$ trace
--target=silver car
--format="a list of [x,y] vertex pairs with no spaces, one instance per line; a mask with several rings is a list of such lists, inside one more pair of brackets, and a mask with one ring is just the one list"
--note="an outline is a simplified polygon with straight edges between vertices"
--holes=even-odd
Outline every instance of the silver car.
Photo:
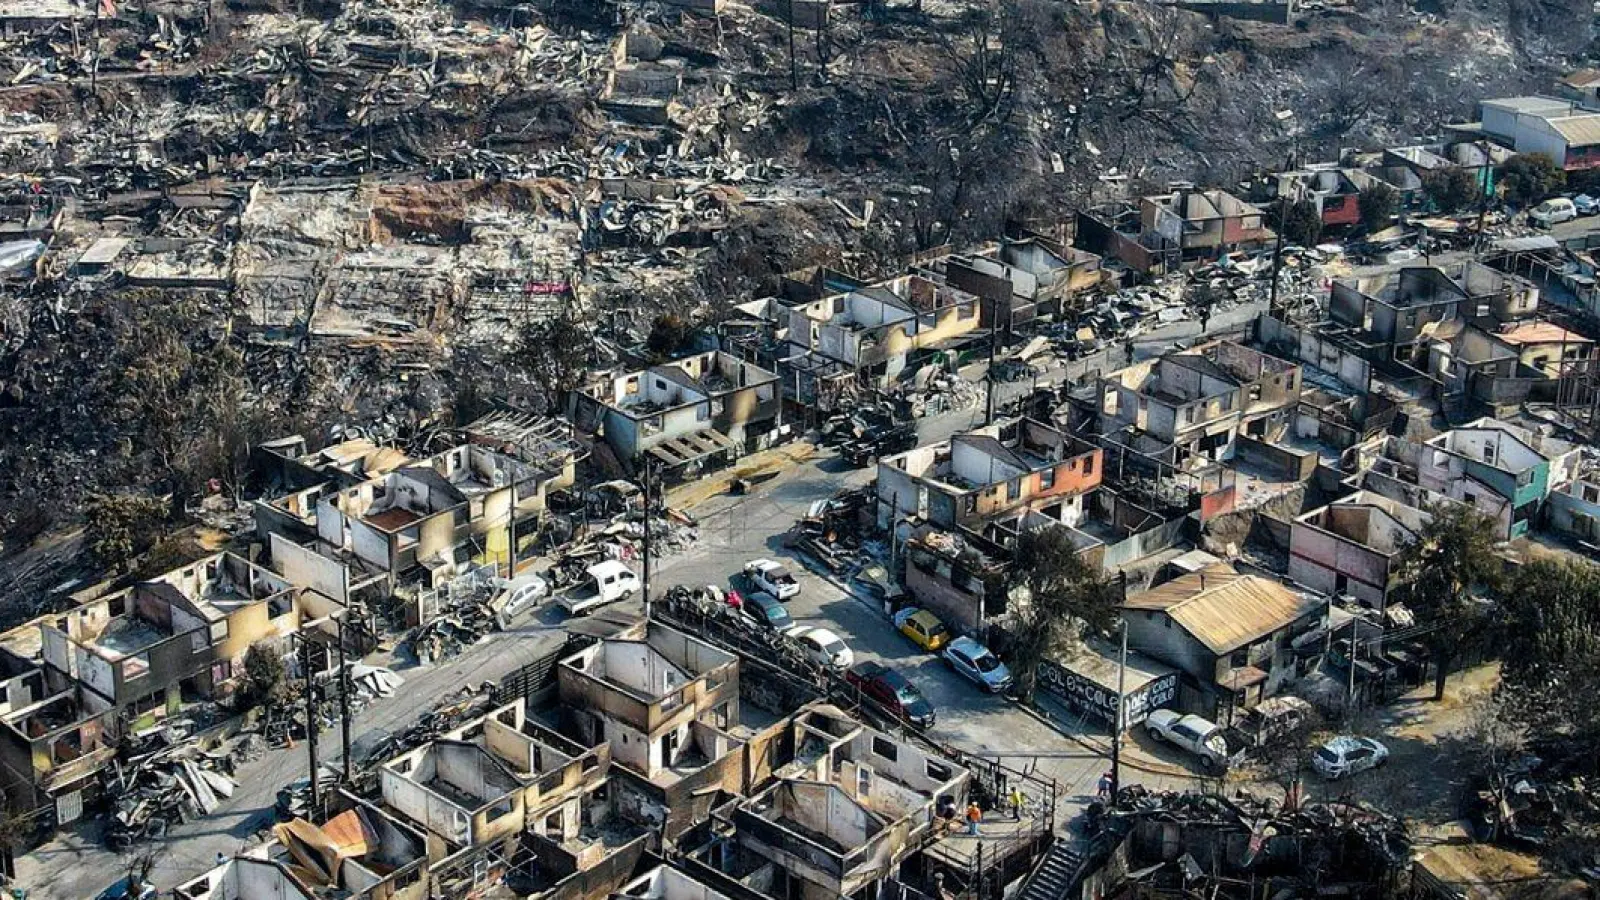
[[970,637],[962,636],[949,643],[944,649],[942,655],[945,661],[959,673],[990,693],[1000,693],[1010,689],[1013,683],[1010,670],[983,645]]

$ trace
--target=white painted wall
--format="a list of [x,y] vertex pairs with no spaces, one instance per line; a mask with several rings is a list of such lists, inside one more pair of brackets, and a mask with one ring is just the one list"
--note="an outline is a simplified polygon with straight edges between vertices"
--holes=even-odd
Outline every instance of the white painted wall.
[[343,604],[348,602],[348,572],[343,563],[323,556],[313,550],[301,546],[274,533],[270,539],[271,557],[280,572],[294,585],[310,588]]
[[976,484],[990,484],[1009,480],[1027,474],[1026,470],[1003,461],[958,438],[951,443],[951,473]]

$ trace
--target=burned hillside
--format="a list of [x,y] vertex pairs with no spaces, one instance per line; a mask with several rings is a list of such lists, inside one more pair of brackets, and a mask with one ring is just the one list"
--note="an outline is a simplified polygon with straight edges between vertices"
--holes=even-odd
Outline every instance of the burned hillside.
[[[1590,15],[1547,2],[1457,3],[1444,9],[1310,3],[1285,25],[1217,18],[1171,6],[1120,3],[731,4],[717,11],[597,4],[575,7],[437,3],[58,3],[9,5],[0,72],[0,179],[6,232],[0,304],[0,487],[7,552],[77,525],[91,495],[129,491],[161,499],[177,524],[201,493],[238,491],[247,447],[286,425],[320,438],[334,427],[400,441],[424,440],[433,427],[474,418],[491,397],[546,411],[551,386],[527,364],[526,328],[559,317],[574,323],[585,364],[625,362],[663,311],[701,322],[776,290],[781,273],[822,264],[873,277],[932,247],[992,239],[1006,224],[1179,179],[1229,182],[1290,158],[1414,135],[1468,114],[1472,97],[1547,83],[1552,67],[1587,44]],[[45,602],[33,582],[6,587],[29,601],[18,616]]]

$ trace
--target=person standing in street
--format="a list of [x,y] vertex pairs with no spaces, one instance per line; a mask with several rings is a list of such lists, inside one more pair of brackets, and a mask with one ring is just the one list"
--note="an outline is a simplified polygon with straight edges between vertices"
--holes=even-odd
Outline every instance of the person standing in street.
[[1008,798],[1014,820],[1020,822],[1022,811],[1026,798],[1019,786],[1014,785],[1011,790]]
[[968,826],[968,834],[975,837],[979,835],[979,827],[982,817],[982,812],[975,800],[969,802],[966,812],[966,818]]

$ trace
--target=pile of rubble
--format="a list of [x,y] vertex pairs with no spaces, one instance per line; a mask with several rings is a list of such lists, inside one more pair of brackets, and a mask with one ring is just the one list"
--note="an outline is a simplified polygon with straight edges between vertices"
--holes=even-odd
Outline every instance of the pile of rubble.
[[437,588],[426,588],[416,591],[413,604],[414,620],[420,622],[403,644],[420,663],[427,664],[451,657],[481,640],[496,629],[496,618],[491,602],[503,584],[493,564],[473,567]]
[[1234,798],[1202,792],[1151,791],[1137,784],[1121,789],[1108,810],[1095,805],[1094,828],[1138,820],[1204,824],[1245,830],[1261,837],[1261,844],[1275,837],[1344,835],[1359,842],[1378,859],[1396,866],[1404,866],[1411,858],[1411,840],[1403,819],[1380,812],[1368,806],[1344,802],[1306,803],[1289,809],[1274,798],[1258,798],[1241,791]]
[[248,744],[237,754],[206,752],[196,743],[183,743],[125,760],[119,759],[101,773],[105,794],[113,799],[114,808],[105,832],[106,841],[112,849],[119,850],[143,840],[161,840],[171,827],[211,813],[238,788],[238,783],[227,774],[238,760],[259,752],[258,745]]
[[839,492],[829,499],[814,502],[787,535],[786,546],[807,554],[836,574],[843,576],[852,575],[873,561],[868,552],[871,543],[867,540],[874,525],[874,497],[867,487]]
[[915,389],[908,396],[911,414],[916,418],[945,412],[975,409],[983,404],[985,396],[983,387],[968,380],[958,374],[941,370],[930,366],[919,371],[914,379]]

